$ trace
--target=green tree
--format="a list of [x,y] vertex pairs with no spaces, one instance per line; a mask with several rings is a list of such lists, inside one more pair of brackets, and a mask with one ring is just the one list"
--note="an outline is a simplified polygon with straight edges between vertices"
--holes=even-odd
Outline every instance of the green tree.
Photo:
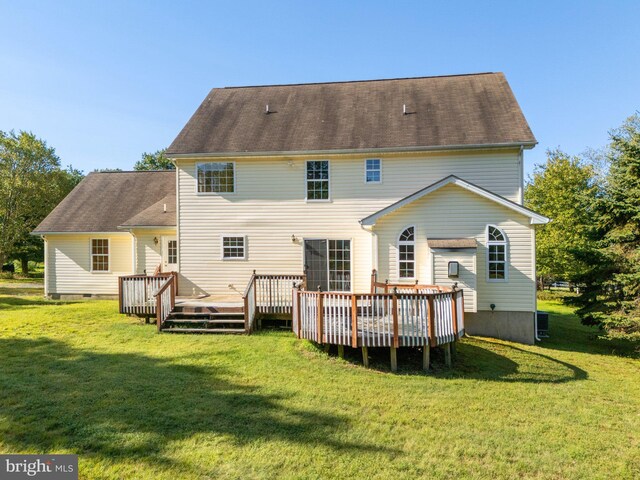
[[[53,170],[48,181],[49,187],[49,193],[45,201],[40,204],[41,209],[33,212],[34,218],[31,223],[39,223],[72,189],[85,177],[81,171],[69,166],[64,170]],[[44,245],[41,238],[31,235],[24,230],[21,237],[15,243],[12,249],[9,253],[9,258],[20,260],[22,274],[28,275],[28,261],[33,261],[42,262],[44,259]]]
[[640,340],[640,116],[636,114],[626,120],[622,126],[610,133],[610,144],[608,150],[609,169],[604,188],[604,193],[596,203],[601,240],[599,258],[591,260],[599,277],[593,279],[589,289],[582,294],[578,301],[581,306],[578,312],[585,323],[596,324],[604,328],[610,336],[617,336]]
[[65,171],[60,169],[60,160],[51,147],[31,133],[22,131],[18,133],[0,131],[0,262],[4,263],[10,255],[16,255],[21,245],[33,244],[33,240],[29,239],[29,234],[38,224],[73,187],[81,173],[71,168]]
[[165,150],[163,149],[152,153],[143,153],[140,160],[134,165],[134,170],[138,171],[159,170],[170,170],[175,169],[175,165],[173,163],[165,154]]
[[549,224],[537,228],[536,237],[536,258],[539,289],[547,282],[556,279],[561,279],[574,282],[583,277],[592,266],[585,260],[586,254],[595,248],[595,227],[593,221],[593,208],[598,190],[593,166],[578,157],[570,156],[559,150],[549,150],[545,164],[537,167],[525,188],[525,206],[552,219]]

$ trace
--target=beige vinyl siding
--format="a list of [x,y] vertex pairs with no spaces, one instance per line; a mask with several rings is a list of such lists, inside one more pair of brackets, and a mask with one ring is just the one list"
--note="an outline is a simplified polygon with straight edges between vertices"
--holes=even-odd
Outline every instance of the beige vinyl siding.
[[[476,249],[463,249],[441,250],[431,250],[433,265],[433,283],[437,285],[446,286],[453,286],[456,282],[459,288],[464,290],[464,297],[465,311],[470,312],[477,312],[477,272],[476,260],[477,254]],[[451,260],[459,262],[459,276],[451,279],[448,275],[448,264]]]
[[[75,294],[114,295],[118,294],[118,276],[133,274],[133,240],[131,235],[127,233],[98,234],[52,234],[46,236],[47,244],[47,254],[45,268],[45,272],[48,294]],[[110,268],[109,272],[91,272],[90,242],[92,238],[109,238],[109,254]]]
[[[433,260],[427,242],[427,238],[475,238],[478,242],[476,263],[477,310],[490,310],[490,304],[496,304],[496,311],[534,311],[535,286],[531,242],[531,226],[528,218],[501,205],[479,196],[456,185],[450,184],[380,219],[373,229],[378,234],[379,256],[379,278],[397,281],[397,235],[409,224],[416,224],[416,260],[417,278],[421,281],[433,282]],[[505,232],[508,238],[508,253],[509,265],[507,282],[488,282],[486,278],[486,224],[495,224]]]
[[[209,161],[235,161],[236,192],[216,195],[197,195],[195,164],[208,159],[181,159],[177,161],[179,204],[178,208],[180,257],[179,270],[181,274],[180,293],[186,295],[206,294],[240,296],[254,268],[260,273],[301,273],[303,268],[303,238],[347,239],[352,241],[352,269],[355,291],[369,292],[369,275],[373,266],[371,234],[359,225],[359,220],[418,190],[452,174],[516,201],[520,200],[520,174],[519,151],[494,151],[486,152],[441,153],[378,155],[214,158]],[[305,160],[330,160],[330,202],[305,202]],[[247,235],[247,260],[221,260],[220,237],[224,234]],[[382,158],[382,184],[366,184],[364,180],[364,162],[366,158]],[[298,239],[295,243],[291,241],[292,234]]]
[[[162,248],[163,244],[162,239],[163,236],[176,236],[175,230],[168,229],[164,230],[135,229],[131,232],[135,235],[136,253],[136,273],[142,274],[146,271],[147,275],[152,275],[158,266],[162,261]],[[158,242],[156,245],[153,238],[157,238]]]

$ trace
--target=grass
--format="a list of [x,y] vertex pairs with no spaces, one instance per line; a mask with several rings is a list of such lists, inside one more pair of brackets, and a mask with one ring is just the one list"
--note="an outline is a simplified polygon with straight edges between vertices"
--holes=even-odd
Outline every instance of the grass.
[[117,314],[116,301],[52,302],[34,296],[0,295],[0,453],[70,452],[80,454],[80,478],[122,479],[287,478],[638,478],[640,467],[640,361],[627,344],[600,341],[560,303],[548,302],[541,306],[551,313],[551,338],[536,347],[489,339],[468,338],[460,342],[454,370],[446,370],[436,357],[436,369],[427,376],[418,371],[419,357],[400,355],[401,374],[388,373],[387,352],[376,352],[373,370],[360,367],[354,354],[342,361],[283,331],[269,331],[250,336],[181,336],[155,333],[155,327]]

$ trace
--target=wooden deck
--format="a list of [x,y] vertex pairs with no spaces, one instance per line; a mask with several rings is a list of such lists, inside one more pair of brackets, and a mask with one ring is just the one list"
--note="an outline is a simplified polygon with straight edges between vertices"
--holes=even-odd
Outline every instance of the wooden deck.
[[434,285],[396,285],[376,282],[375,271],[372,277],[372,292],[366,294],[312,291],[305,290],[305,277],[301,275],[260,275],[253,273],[241,301],[231,298],[195,297],[177,297],[177,274],[165,274],[150,276],[137,276],[120,277],[120,313],[156,318],[158,331],[175,333],[250,333],[257,328],[257,319],[267,314],[291,319],[294,333],[300,338],[326,345],[337,345],[341,353],[345,347],[362,348],[363,362],[368,364],[367,347],[390,347],[392,370],[397,369],[396,349],[402,347],[422,348],[426,368],[428,368],[430,347],[444,346],[450,357],[451,345],[464,335],[464,298],[462,290]]

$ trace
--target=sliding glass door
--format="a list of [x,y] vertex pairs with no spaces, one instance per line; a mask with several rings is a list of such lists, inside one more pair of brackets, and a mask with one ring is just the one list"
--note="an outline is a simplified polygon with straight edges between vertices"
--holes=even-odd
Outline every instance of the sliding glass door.
[[305,240],[304,260],[307,277],[307,288],[311,290],[317,290],[319,286],[323,291],[351,291],[351,244],[350,240],[331,240],[319,239],[317,240]]

